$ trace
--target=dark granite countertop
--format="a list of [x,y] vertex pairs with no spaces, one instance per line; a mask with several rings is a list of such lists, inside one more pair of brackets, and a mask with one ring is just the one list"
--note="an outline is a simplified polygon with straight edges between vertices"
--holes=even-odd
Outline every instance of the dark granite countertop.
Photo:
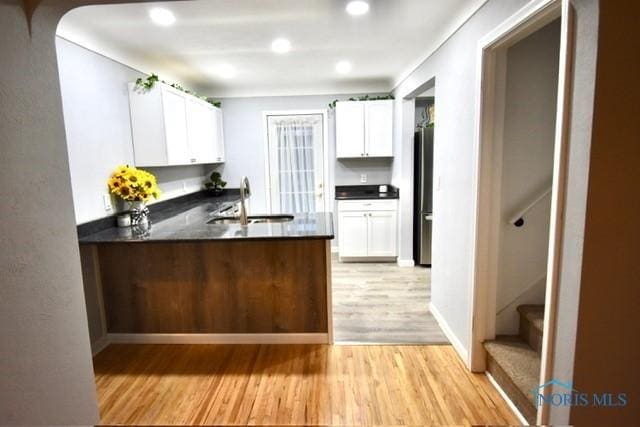
[[[333,239],[334,235],[331,213],[297,214],[293,221],[281,223],[256,223],[243,227],[238,224],[207,224],[208,220],[219,215],[219,210],[235,203],[240,199],[236,193],[227,196],[217,197],[196,197],[173,203],[168,203],[160,209],[150,207],[152,224],[146,233],[135,233],[131,227],[121,228],[113,226],[94,232],[86,234],[79,232],[79,242],[83,244],[110,243],[207,241],[222,240],[242,240],[251,239],[260,240],[283,239]],[[250,215],[260,215],[255,212],[250,212]]]
[[335,186],[335,200],[355,200],[378,199],[399,199],[399,190],[395,187],[391,185],[387,185],[388,189],[387,193],[381,193],[379,190],[379,185],[355,185],[351,186]]

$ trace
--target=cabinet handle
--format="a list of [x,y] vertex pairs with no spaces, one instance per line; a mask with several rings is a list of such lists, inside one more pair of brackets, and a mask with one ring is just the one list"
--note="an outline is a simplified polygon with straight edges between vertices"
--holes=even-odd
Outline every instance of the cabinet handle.
[[219,157],[215,160],[220,161],[223,159],[220,157]]
[[366,156],[369,156],[369,153],[366,153]]

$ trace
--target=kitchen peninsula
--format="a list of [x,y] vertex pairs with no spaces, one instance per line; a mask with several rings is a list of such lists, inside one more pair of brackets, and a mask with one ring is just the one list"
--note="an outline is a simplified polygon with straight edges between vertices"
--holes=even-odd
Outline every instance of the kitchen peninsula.
[[136,234],[127,229],[113,227],[80,236],[83,270],[93,270],[104,309],[104,319],[110,342],[331,342],[330,270],[331,266],[329,242],[333,237],[332,216],[328,213],[303,214],[290,217],[249,217],[249,224],[244,226],[228,215],[219,213],[238,201],[229,195],[224,203],[216,202],[215,198],[201,198],[189,203],[160,210],[147,233]]

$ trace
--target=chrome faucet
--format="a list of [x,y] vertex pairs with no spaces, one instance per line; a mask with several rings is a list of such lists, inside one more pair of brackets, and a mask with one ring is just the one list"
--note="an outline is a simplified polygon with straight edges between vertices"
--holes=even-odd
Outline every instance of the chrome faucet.
[[250,188],[250,184],[247,176],[243,176],[241,180],[240,187],[240,225],[244,226],[248,225],[248,216],[246,206],[246,199],[250,196],[251,192]]

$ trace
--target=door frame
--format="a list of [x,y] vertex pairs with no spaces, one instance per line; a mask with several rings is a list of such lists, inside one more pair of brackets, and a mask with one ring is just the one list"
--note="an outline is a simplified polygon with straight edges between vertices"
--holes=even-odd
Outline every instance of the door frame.
[[[504,116],[504,101],[506,69],[506,49],[557,18],[561,17],[561,33],[552,189],[543,340],[541,363],[540,385],[551,380],[556,323],[557,296],[561,255],[567,164],[570,87],[573,20],[572,7],[569,0],[534,0],[526,5],[479,41],[477,51],[477,61],[474,150],[476,154],[474,194],[473,202],[475,217],[472,225],[473,245],[470,299],[472,306],[468,326],[470,341],[467,365],[473,372],[484,372],[486,368],[486,354],[482,342],[495,336],[496,283],[498,260],[497,232],[500,219],[496,214],[500,202],[499,185],[501,180],[502,128]],[[537,416],[537,424],[547,424],[549,416],[548,406],[540,406]]]
[[332,183],[329,175],[328,134],[328,111],[325,109],[303,109],[301,110],[268,110],[262,112],[263,135],[264,145],[265,167],[265,184],[267,213],[272,215],[270,166],[269,137],[268,120],[269,116],[313,115],[322,115],[322,120],[323,138],[322,142],[323,162],[323,206],[324,212],[330,212],[329,197],[329,189]]

